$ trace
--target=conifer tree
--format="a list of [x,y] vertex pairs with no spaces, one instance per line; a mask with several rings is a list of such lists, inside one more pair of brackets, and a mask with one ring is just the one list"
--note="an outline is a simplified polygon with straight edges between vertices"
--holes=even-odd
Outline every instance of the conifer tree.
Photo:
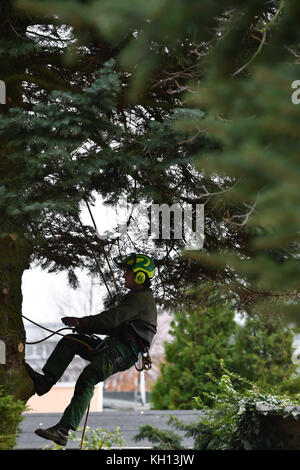
[[300,393],[300,382],[298,377],[297,366],[292,360],[293,348],[293,344],[295,336],[294,331],[289,329],[276,317],[268,316],[252,315],[247,317],[244,324],[238,328],[235,340],[235,349],[238,360],[234,367],[234,371],[244,378],[256,383],[273,387],[280,392]]
[[[298,133],[297,122],[299,107],[292,102],[292,84],[296,82],[299,74],[299,30],[296,19],[300,13],[298,0],[250,1],[237,3],[229,0],[222,2],[171,2],[129,2],[125,5],[119,0],[111,2],[43,2],[36,0],[19,1],[37,12],[55,12],[71,22],[81,18],[82,24],[95,27],[96,33],[104,36],[108,43],[114,44],[126,35],[128,29],[136,34],[120,52],[120,62],[130,76],[127,96],[135,103],[154,86],[158,95],[164,91],[177,98],[174,102],[182,111],[174,117],[174,129],[186,132],[184,153],[190,157],[176,171],[176,177],[182,171],[194,184],[195,192],[182,193],[183,186],[179,183],[176,191],[168,192],[167,171],[163,172],[154,188],[156,199],[162,200],[171,194],[189,202],[205,202],[208,215],[214,213],[207,221],[205,246],[203,250],[189,254],[190,264],[178,262],[182,268],[182,280],[190,279],[191,269],[196,273],[194,280],[196,285],[203,274],[212,280],[223,279],[226,287],[242,308],[252,311],[285,313],[297,321],[298,303],[299,268],[298,255],[299,251],[298,146]],[[174,277],[167,269],[164,273],[166,281],[175,281]],[[171,162],[166,159],[161,168],[171,167]],[[208,146],[200,145],[203,138],[208,138]],[[159,124],[163,130],[166,120],[158,119]],[[166,148],[161,140],[156,148]],[[195,268],[195,261],[201,263],[201,268]],[[157,162],[153,168],[161,169]],[[166,67],[159,73],[164,62]]]
[[[213,403],[206,393],[218,393],[218,385],[209,376],[220,378],[224,372],[220,366],[220,359],[224,360],[225,368],[241,377],[262,386],[272,387],[280,392],[295,394],[300,393],[300,383],[297,372],[297,365],[292,361],[294,333],[275,317],[247,316],[244,322],[237,321],[232,304],[227,305],[222,294],[213,290],[211,286],[201,287],[199,296],[194,301],[194,307],[186,308],[176,312],[172,321],[170,333],[174,339],[165,344],[165,360],[161,366],[160,375],[154,385],[150,398],[155,409],[191,409],[195,407],[196,403],[193,397],[200,397],[203,403],[211,407]],[[243,391],[248,385],[241,381],[234,384],[238,390]]]
[[224,360],[229,369],[234,367],[238,360],[234,346],[237,325],[234,319],[234,313],[230,305],[225,305],[223,299],[209,287],[202,288],[202,293],[199,297],[198,302],[191,310],[184,309],[175,313],[171,326],[170,334],[175,338],[170,342],[165,343],[165,360],[161,367],[161,374],[157,380],[151,392],[151,401],[155,409],[192,409],[197,405],[193,397],[200,396],[204,403],[211,406],[211,402],[204,393],[211,393],[216,390],[216,386],[211,380],[208,374],[220,377],[220,359]]

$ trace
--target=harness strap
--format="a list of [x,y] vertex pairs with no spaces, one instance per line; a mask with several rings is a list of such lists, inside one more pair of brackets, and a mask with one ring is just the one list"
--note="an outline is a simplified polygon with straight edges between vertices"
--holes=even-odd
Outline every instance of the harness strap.
[[126,362],[125,360],[116,348],[111,346],[107,346],[107,348],[111,355],[115,364],[119,371],[124,370],[126,367]]

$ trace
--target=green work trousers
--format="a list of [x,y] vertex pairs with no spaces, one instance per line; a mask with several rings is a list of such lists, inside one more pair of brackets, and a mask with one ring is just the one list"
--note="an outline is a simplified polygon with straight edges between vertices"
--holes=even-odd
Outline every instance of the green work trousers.
[[[113,337],[107,337],[103,342],[101,339],[79,334],[71,334],[65,336],[56,346],[43,368],[43,373],[51,375],[57,382],[76,354],[80,356],[84,359],[90,361],[90,364],[85,367],[77,379],[73,396],[71,401],[65,410],[61,419],[60,423],[74,430],[76,430],[80,423],[93,395],[95,385],[119,371],[128,369],[137,361],[138,353],[138,349],[134,344],[125,342]],[[99,352],[91,352],[85,345],[73,340],[72,338],[83,341],[93,348],[99,347]]]

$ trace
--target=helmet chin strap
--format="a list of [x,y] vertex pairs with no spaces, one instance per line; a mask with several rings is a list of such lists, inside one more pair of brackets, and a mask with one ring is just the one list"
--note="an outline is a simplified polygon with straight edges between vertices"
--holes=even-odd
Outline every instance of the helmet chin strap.
[[135,286],[130,288],[130,290],[138,291],[139,290],[143,290],[144,288],[143,284],[138,284]]

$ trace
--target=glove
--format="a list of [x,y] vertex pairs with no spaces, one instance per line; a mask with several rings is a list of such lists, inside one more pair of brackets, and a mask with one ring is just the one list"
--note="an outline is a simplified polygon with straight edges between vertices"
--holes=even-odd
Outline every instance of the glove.
[[71,317],[64,317],[60,320],[67,326],[73,327],[77,329],[82,327],[82,320],[81,318]]

